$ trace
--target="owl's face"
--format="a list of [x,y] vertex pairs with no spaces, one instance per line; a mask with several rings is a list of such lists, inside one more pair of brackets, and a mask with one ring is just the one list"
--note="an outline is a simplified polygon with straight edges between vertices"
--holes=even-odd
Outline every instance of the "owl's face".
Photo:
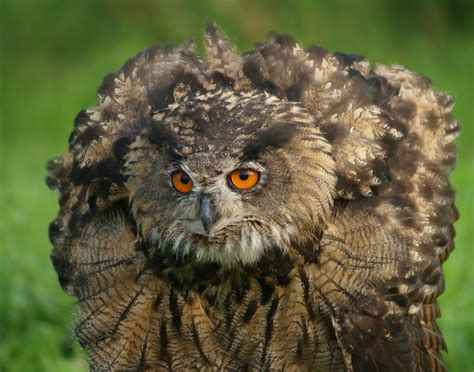
[[140,230],[141,236],[153,250],[183,256],[190,255],[200,262],[216,262],[231,266],[237,263],[251,264],[273,249],[286,250],[290,243],[299,242],[299,236],[311,236],[311,231],[317,228],[332,203],[335,179],[333,159],[330,155],[330,146],[315,126],[313,117],[299,104],[281,100],[266,94],[240,94],[221,90],[213,92],[185,97],[157,113],[149,120],[146,134],[136,140],[126,162],[132,210]]

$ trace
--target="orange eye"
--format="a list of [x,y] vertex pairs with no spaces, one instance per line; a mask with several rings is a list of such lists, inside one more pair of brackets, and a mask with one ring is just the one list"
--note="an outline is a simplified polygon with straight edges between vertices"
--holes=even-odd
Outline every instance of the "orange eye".
[[249,189],[253,187],[258,183],[260,176],[259,172],[249,169],[236,169],[230,173],[229,178],[231,184],[237,188],[242,190]]
[[182,171],[178,170],[178,171],[174,172],[171,177],[174,188],[178,191],[182,193],[187,193],[192,190],[193,183],[189,175]]

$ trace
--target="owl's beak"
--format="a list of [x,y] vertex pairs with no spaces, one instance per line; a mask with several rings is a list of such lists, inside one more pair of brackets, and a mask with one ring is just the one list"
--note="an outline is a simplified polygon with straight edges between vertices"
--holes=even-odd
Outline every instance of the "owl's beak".
[[204,193],[201,197],[200,202],[200,218],[203,226],[206,233],[207,234],[209,235],[210,230],[214,222],[215,215],[212,198],[208,195]]

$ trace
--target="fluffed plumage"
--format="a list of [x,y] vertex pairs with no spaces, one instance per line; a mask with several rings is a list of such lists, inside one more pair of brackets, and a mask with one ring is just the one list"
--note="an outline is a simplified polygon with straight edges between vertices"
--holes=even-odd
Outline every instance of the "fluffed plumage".
[[[78,113],[65,155],[48,162],[48,184],[59,191],[60,213],[50,226],[50,237],[54,247],[51,256],[64,290],[79,299],[79,313],[75,329],[80,345],[87,350],[92,370],[238,369],[437,371],[445,370],[440,351],[447,349],[435,321],[440,314],[436,299],[445,289],[441,265],[453,249],[454,223],[457,215],[448,178],[456,157],[452,142],[460,128],[451,115],[454,98],[432,90],[428,79],[400,66],[371,67],[365,58],[312,47],[305,51],[292,38],[275,34],[243,56],[212,22],[205,31],[206,60],[201,58],[190,41],[173,50],[157,46],[145,49],[101,83],[96,106]],[[258,173],[258,184],[247,192],[231,187],[228,175],[236,168]],[[184,183],[193,181],[191,193],[180,193],[169,183],[177,171],[185,173]]]

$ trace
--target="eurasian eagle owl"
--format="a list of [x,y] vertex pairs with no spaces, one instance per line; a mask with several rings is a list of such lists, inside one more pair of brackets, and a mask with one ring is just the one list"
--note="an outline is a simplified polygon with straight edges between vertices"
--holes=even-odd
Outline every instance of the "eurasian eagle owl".
[[59,191],[60,213],[49,229],[54,248],[51,257],[64,290],[79,299],[79,312],[75,330],[79,343],[87,350],[93,370],[355,370],[445,370],[440,351],[446,347],[435,321],[440,314],[436,299],[444,288],[441,264],[453,249],[453,222],[457,218],[448,176],[456,157],[452,142],[460,128],[451,115],[454,98],[432,90],[428,79],[400,66],[371,67],[365,58],[312,47],[304,51],[291,37],[275,34],[248,53],[241,54],[213,23],[205,31],[206,59],[201,58],[190,41],[174,49],[156,46],[144,50],[124,64],[118,73],[107,76],[99,89],[97,106],[81,111],[76,118],[66,154],[50,161],[48,183]]

